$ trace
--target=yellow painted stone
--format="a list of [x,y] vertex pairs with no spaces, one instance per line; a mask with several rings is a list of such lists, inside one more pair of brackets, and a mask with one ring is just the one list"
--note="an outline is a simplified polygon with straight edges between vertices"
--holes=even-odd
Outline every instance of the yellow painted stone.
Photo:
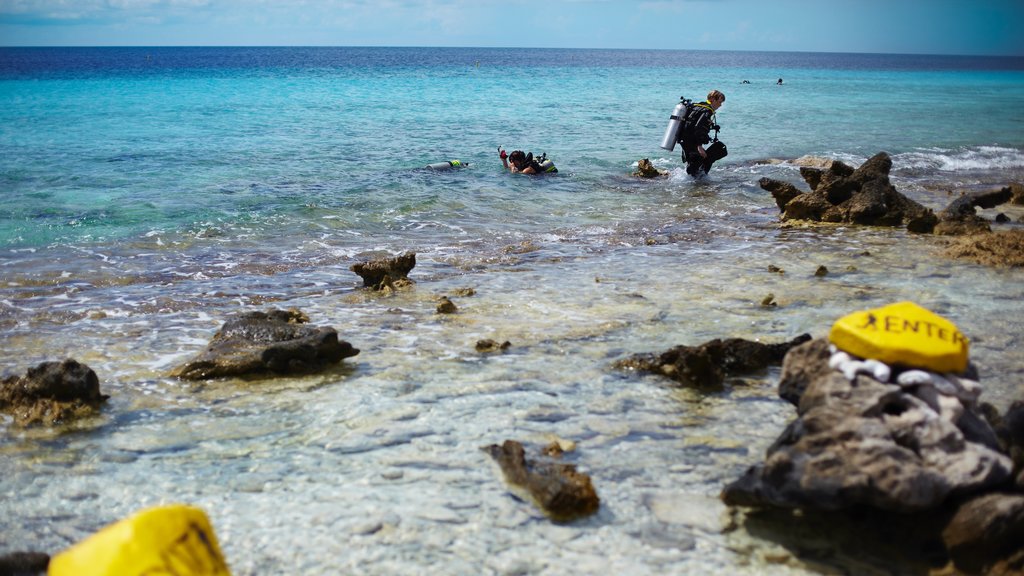
[[949,372],[960,373],[967,368],[969,343],[953,323],[912,302],[904,301],[875,309],[855,312],[841,318],[834,323],[828,338],[839,349],[861,358],[878,360],[888,364],[898,364],[943,373]]
[[200,509],[185,505],[171,505],[147,509],[104,528],[52,558],[48,570],[48,576],[135,576],[159,574],[172,574],[182,576],[224,576],[230,573],[206,514]]

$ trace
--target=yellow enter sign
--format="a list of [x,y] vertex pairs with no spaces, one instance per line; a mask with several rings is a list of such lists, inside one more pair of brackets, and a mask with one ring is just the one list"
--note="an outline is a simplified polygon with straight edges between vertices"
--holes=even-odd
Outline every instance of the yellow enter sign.
[[941,373],[951,372],[960,373],[967,369],[969,341],[952,322],[912,302],[903,301],[875,309],[855,312],[841,318],[834,323],[828,338],[839,349],[861,358],[874,359],[890,364],[919,368]]

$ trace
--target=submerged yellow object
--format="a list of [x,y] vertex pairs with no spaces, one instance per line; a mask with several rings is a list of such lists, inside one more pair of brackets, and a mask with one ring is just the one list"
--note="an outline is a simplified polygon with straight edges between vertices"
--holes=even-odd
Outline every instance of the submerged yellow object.
[[912,302],[904,301],[875,309],[855,312],[841,318],[834,323],[828,338],[839,349],[856,356],[867,359],[875,359],[885,363],[921,368],[940,373],[952,372],[959,373],[967,369],[969,342],[953,323]]
[[52,558],[48,570],[48,576],[139,576],[145,574],[172,574],[182,576],[221,576],[230,574],[206,514],[200,509],[184,505],[171,505],[147,509],[104,528]]

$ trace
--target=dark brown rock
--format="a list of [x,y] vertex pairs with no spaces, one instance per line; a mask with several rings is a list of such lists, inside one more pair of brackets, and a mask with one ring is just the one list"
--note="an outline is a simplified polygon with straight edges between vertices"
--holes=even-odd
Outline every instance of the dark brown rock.
[[990,222],[976,214],[976,208],[992,208],[1010,201],[1013,197],[1013,189],[1010,185],[997,190],[967,194],[962,195],[956,199],[939,214],[939,222],[935,229],[935,234],[946,235],[964,235],[985,233],[991,231]]
[[968,574],[1024,574],[1024,495],[994,493],[978,497],[963,503],[942,533],[943,539],[956,568]]
[[761,188],[771,193],[777,204],[780,210],[785,210],[790,201],[803,193],[792,184],[766,177],[762,177],[759,181]]
[[416,265],[416,253],[408,252],[396,257],[380,259],[353,265],[350,269],[362,278],[364,287],[368,287],[375,290],[393,289],[402,287],[413,283],[407,276]]
[[95,413],[109,397],[100,393],[98,377],[89,367],[72,359],[67,359],[61,362],[45,362],[27,370],[25,376],[5,378],[0,384],[0,410],[12,414],[18,425],[43,424],[48,425],[65,422],[75,418]]
[[512,344],[508,341],[504,341],[500,343],[492,339],[481,339],[483,340],[478,340],[475,346],[476,351],[482,353],[489,353],[507,350]]
[[45,575],[48,569],[50,558],[48,554],[41,552],[16,552],[0,556],[0,576],[32,576]]
[[658,355],[650,354],[639,354],[617,362],[615,367],[659,374],[669,377],[685,386],[709,389],[715,389],[722,385],[726,376],[748,373],[781,363],[789,349],[811,339],[810,335],[804,334],[787,343],[765,344],[736,338],[716,339],[695,347],[682,345],[670,349]]
[[840,162],[834,162],[826,171],[802,170],[802,175],[812,188],[811,192],[802,192],[791,185],[766,178],[760,180],[761,187],[771,192],[783,213],[783,221],[801,220],[883,226],[906,226],[911,232],[931,232],[937,221],[934,213],[899,193],[890,182],[888,175],[893,162],[887,153],[879,152],[855,170]]
[[588,475],[578,472],[574,465],[561,462],[549,458],[527,459],[522,444],[512,440],[507,440],[501,445],[492,445],[481,448],[486,452],[498,463],[507,482],[554,520],[561,521],[568,521],[591,515],[599,509],[600,501]]
[[172,375],[185,379],[194,380],[247,375],[264,376],[269,374],[308,373],[319,371],[348,357],[357,355],[360,351],[344,341],[340,341],[336,330],[328,327],[316,327],[305,325],[309,318],[297,310],[274,310],[267,312],[251,312],[238,315],[228,320],[214,336],[205,351],[175,371]]
[[446,296],[441,296],[438,300],[436,307],[436,312],[439,314],[452,314],[457,312],[458,310],[457,306]]

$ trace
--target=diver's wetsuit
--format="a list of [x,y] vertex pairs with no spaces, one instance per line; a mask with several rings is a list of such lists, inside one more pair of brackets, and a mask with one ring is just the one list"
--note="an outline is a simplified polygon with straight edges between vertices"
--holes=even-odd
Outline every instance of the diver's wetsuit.
[[696,177],[709,171],[713,163],[726,155],[725,145],[718,146],[717,140],[715,145],[706,149],[707,157],[701,156],[697,146],[711,142],[710,133],[715,124],[715,112],[709,102],[705,101],[694,105],[691,111],[687,114],[685,122],[681,130],[682,160],[688,164],[686,170],[689,175]]

